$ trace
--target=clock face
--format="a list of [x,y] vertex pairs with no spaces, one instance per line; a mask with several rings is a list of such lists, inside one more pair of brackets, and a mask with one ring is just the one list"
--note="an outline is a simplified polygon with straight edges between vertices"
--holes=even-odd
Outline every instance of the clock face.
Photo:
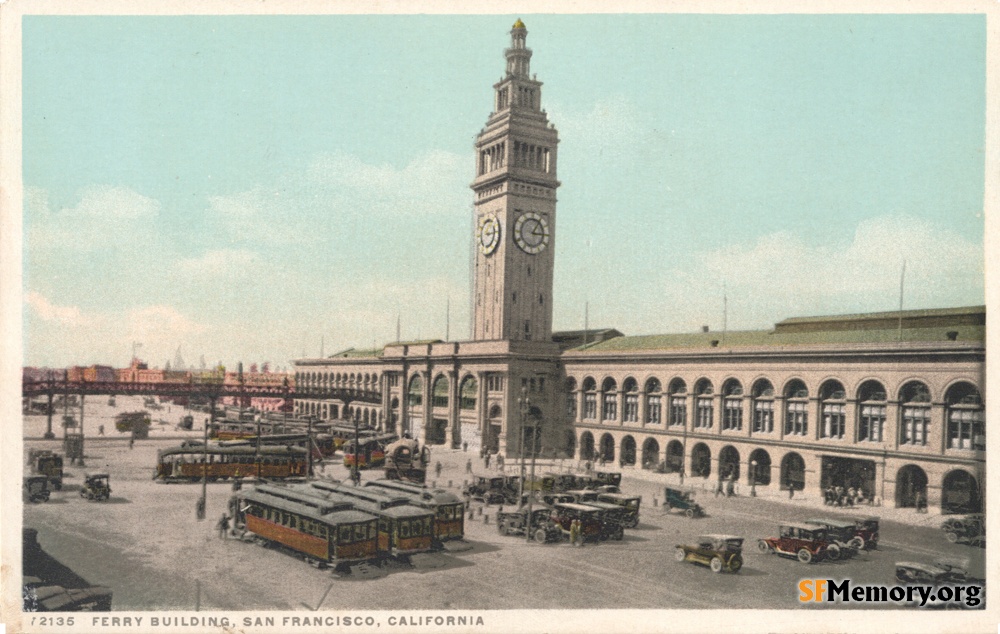
[[550,238],[549,228],[545,218],[535,212],[528,212],[523,214],[516,220],[514,228],[514,240],[521,249],[527,253],[532,254],[540,253],[548,245]]
[[477,227],[477,239],[480,249],[484,255],[489,255],[495,251],[500,241],[500,225],[495,215],[491,214],[487,214],[481,218]]

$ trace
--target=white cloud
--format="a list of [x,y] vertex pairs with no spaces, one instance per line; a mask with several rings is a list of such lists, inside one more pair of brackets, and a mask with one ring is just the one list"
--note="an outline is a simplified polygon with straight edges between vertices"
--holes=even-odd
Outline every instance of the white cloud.
[[178,260],[173,264],[172,273],[188,281],[199,279],[204,280],[230,280],[250,274],[260,261],[260,257],[254,252],[244,249],[219,249],[208,251],[196,258],[186,258]]
[[75,306],[62,306],[54,304],[41,294],[34,291],[27,291],[24,296],[24,301],[42,321],[53,322],[63,325],[73,326],[82,324],[84,320],[80,308]]
[[128,188],[105,185],[97,185],[80,190],[77,205],[52,211],[48,194],[44,189],[33,187],[25,188],[26,235],[29,251],[61,251],[89,252],[97,250],[141,250],[153,242],[155,234],[153,223],[162,208],[159,202]]

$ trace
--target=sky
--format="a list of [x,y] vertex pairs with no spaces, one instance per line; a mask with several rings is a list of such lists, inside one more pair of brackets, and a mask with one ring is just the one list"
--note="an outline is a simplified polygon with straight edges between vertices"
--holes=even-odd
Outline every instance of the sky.
[[902,266],[905,309],[983,305],[986,24],[982,15],[522,15],[455,16],[25,16],[23,21],[24,365],[127,364],[136,342],[142,357],[160,368],[180,350],[186,362],[288,364],[291,359],[392,342],[399,322],[402,339],[468,339],[475,138],[490,114],[513,21],[524,19],[545,111],[560,135],[555,250],[554,329],[566,330],[592,327],[614,327],[628,334],[767,328],[788,317],[898,309]]

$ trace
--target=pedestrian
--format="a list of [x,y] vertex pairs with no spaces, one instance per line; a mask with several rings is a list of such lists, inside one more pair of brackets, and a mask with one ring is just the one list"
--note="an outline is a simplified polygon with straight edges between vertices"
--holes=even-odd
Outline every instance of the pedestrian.
[[725,493],[727,498],[735,495],[735,485],[734,480],[731,475],[726,482],[726,491]]
[[498,469],[503,470],[504,468],[504,459],[503,455],[498,453],[496,459]]
[[714,491],[714,495],[717,499],[723,492],[723,487],[722,480],[720,477],[717,481]]
[[135,436],[134,432],[133,432],[130,438],[129,445],[129,450],[133,449],[135,441]]
[[921,513],[927,513],[926,498],[922,491],[917,491],[914,498],[915,504],[916,512]]
[[442,469],[442,465],[440,461],[437,461],[435,465],[435,471],[436,477],[440,477]]
[[105,429],[103,424],[101,424],[100,426],[99,424],[98,432],[100,436],[104,436],[105,434]]
[[463,452],[467,452],[468,444],[467,442],[463,442],[462,448],[463,446]]
[[466,467],[466,473],[471,474],[472,472],[472,461],[470,458],[467,462]]
[[217,525],[217,529],[219,530],[219,535],[220,539],[224,539],[226,536],[226,531],[230,528],[229,519],[227,514],[223,513]]
[[791,484],[789,484],[789,499],[793,499],[795,490],[794,486]]
[[577,520],[572,520],[570,525],[569,534],[569,540],[571,545],[576,547],[578,532]]
[[487,453],[484,458],[485,466],[486,470],[490,468],[491,457],[491,454]]

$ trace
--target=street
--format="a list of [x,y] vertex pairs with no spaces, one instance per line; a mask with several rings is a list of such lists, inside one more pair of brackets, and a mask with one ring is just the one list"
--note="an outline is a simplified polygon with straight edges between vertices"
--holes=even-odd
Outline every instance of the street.
[[[152,481],[157,450],[178,443],[179,439],[157,438],[136,442],[132,450],[124,437],[89,437],[85,469],[67,464],[66,486],[47,503],[25,505],[24,526],[38,528],[41,547],[92,583],[113,588],[115,610],[200,609],[350,609],[675,608],[799,608],[797,584],[800,578],[852,579],[854,583],[893,584],[896,561],[932,562],[942,558],[982,558],[984,549],[946,542],[938,528],[907,525],[883,519],[880,548],[846,561],[802,564],[793,559],[758,553],[757,539],[777,535],[779,522],[828,515],[832,513],[761,498],[697,496],[708,516],[691,520],[676,512],[667,514],[652,502],[654,495],[662,497],[662,484],[625,475],[623,491],[644,496],[639,527],[626,531],[625,540],[573,547],[565,543],[544,545],[499,535],[495,523],[496,507],[473,503],[473,520],[466,519],[467,550],[415,556],[411,567],[400,564],[384,565],[376,576],[339,575],[311,567],[290,553],[232,539],[220,539],[215,526],[232,492],[230,482],[208,484],[206,521],[196,521],[195,507],[201,484],[163,484]],[[737,574],[714,574],[706,567],[674,561],[675,546],[713,532],[744,537],[744,568]],[[474,454],[434,447],[431,461],[443,463],[438,485],[450,484],[459,493],[470,456],[478,473],[487,473]],[[84,472],[110,472],[113,497],[106,503],[84,501],[77,493]],[[348,470],[335,462],[325,467],[325,476],[346,479]],[[60,448],[59,442],[29,439],[24,448]],[[362,472],[365,480],[381,477],[381,470]],[[865,607],[859,603],[836,607]]]

